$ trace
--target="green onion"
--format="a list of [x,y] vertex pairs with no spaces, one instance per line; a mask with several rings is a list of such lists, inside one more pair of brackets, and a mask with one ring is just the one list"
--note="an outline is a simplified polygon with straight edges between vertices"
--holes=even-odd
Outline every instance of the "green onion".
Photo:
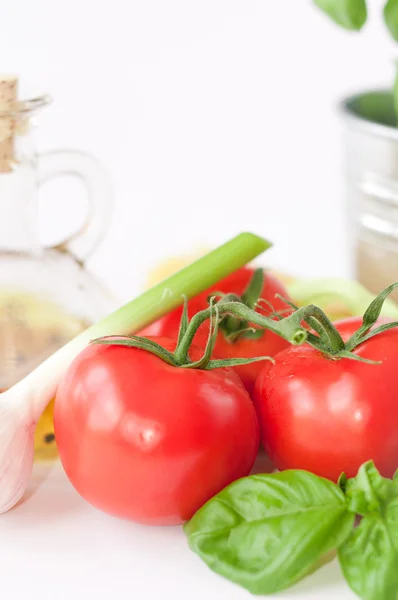
[[85,339],[99,337],[111,334],[121,334],[134,333],[161,317],[182,304],[185,295],[188,299],[200,293],[241,267],[266,250],[271,246],[269,242],[251,233],[242,233],[216,249],[200,258],[147,291],[97,324],[91,327],[84,333]]

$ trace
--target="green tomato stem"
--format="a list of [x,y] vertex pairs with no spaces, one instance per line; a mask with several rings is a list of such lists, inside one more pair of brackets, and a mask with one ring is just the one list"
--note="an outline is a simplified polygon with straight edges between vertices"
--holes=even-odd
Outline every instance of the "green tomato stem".
[[[232,315],[238,319],[248,321],[260,327],[271,331],[293,344],[300,344],[304,342],[306,338],[306,333],[301,326],[301,322],[309,310],[317,307],[308,307],[300,309],[287,317],[279,321],[264,316],[256,312],[240,302],[221,302],[217,304],[219,316],[227,314]],[[181,340],[174,354],[176,362],[180,364],[187,362],[188,352],[197,331],[204,321],[212,317],[212,313],[210,308],[202,311],[193,316],[184,335]]]
[[[345,350],[345,344],[339,333],[332,323],[321,309],[316,306],[312,306],[307,312],[305,320],[311,326],[318,332],[320,340],[324,343],[323,349],[330,355],[334,356]],[[321,327],[314,327],[313,321]]]

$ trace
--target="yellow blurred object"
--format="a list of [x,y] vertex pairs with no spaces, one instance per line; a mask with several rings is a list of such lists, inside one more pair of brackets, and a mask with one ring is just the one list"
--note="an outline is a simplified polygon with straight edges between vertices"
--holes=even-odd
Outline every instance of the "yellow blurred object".
[[48,460],[53,460],[58,457],[58,453],[54,433],[53,417],[54,405],[54,399],[47,407],[40,419],[36,427],[34,443],[35,459],[39,461]]
[[280,273],[282,272],[270,270],[270,273],[284,284],[288,285],[292,283],[296,280],[295,278],[285,273]]
[[184,257],[171,257],[161,262],[158,266],[151,270],[147,279],[146,287],[150,288],[180,270],[184,267],[193,262],[208,252],[210,250],[202,249]]

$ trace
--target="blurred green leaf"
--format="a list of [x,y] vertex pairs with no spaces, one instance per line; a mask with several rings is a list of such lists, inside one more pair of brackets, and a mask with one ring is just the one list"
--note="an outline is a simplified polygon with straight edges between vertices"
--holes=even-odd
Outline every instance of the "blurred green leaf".
[[388,0],[384,7],[384,19],[388,29],[389,29],[391,35],[395,41],[398,41],[398,0]]
[[367,16],[366,0],[314,0],[315,4],[322,10],[335,22],[342,27],[349,30],[360,30],[366,22]]
[[394,104],[395,114],[396,124],[398,121],[398,62],[396,65],[396,70],[394,83],[393,90],[393,100]]

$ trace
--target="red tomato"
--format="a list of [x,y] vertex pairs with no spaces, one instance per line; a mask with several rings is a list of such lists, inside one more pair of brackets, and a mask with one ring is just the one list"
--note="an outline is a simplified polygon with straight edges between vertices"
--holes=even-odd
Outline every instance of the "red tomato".
[[[265,331],[262,337],[256,340],[240,337],[232,343],[226,339],[222,331],[219,331],[213,355],[218,358],[248,358],[258,356],[273,356],[278,352],[289,346],[289,342],[269,331]],[[253,276],[255,268],[243,267],[204,292],[190,300],[188,304],[188,314],[190,318],[195,314],[209,306],[207,300],[212,292],[234,293],[241,296]],[[287,306],[284,302],[275,297],[276,293],[288,299],[288,294],[283,284],[273,276],[265,271],[264,276],[264,285],[260,296],[271,304],[272,308],[264,304],[256,311],[268,317],[272,311],[282,311],[286,314]],[[182,306],[142,330],[139,335],[148,336],[165,336],[177,339],[182,312]],[[233,368],[241,377],[243,384],[251,395],[256,378],[263,365],[263,361],[246,365],[238,366]],[[202,349],[206,346],[210,322],[206,321],[201,327],[195,337],[194,344]]]
[[[359,468],[365,461],[373,459],[383,476],[391,477],[398,466],[398,404],[397,400],[398,378],[398,329],[392,329],[374,337],[360,345],[355,351],[356,355],[383,362],[379,365],[371,365],[344,358],[336,360],[328,358],[308,345],[291,347],[275,356],[275,365],[266,363],[256,382],[254,400],[259,419],[262,441],[273,463],[281,470],[294,468],[303,469],[336,481],[343,470],[349,478],[355,476]],[[345,341],[363,324],[360,318],[352,318],[335,324]]]
[[[189,519],[211,497],[233,481],[249,473],[255,460],[259,445],[259,431],[254,407],[238,376],[231,369],[201,370],[175,368],[143,350],[113,345],[92,345],[85,349],[74,361],[60,384],[56,397],[54,416],[55,433],[61,460],[68,477],[81,496],[96,507],[115,516],[149,524],[179,524]],[[159,343],[170,350],[174,350],[175,341],[159,338]],[[201,351],[193,350],[191,354],[193,361],[201,357]]]

